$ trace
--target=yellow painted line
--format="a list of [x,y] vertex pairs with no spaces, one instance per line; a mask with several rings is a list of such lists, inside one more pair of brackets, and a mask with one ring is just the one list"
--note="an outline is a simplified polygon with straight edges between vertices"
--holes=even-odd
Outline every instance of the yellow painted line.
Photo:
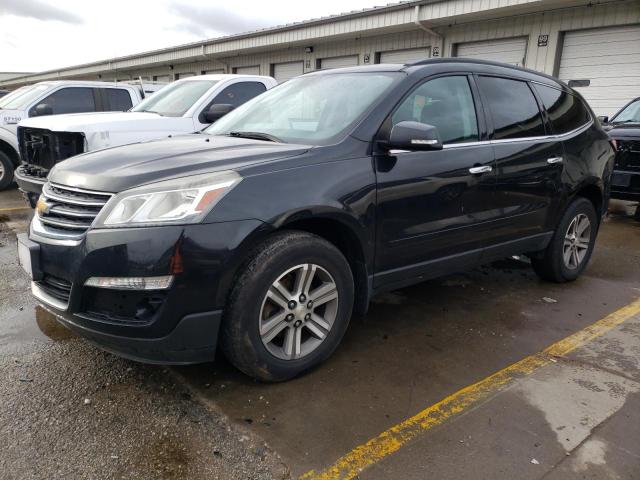
[[16,211],[24,210],[28,210],[32,208],[28,206],[23,206],[25,207],[16,207],[0,209],[0,213]]
[[509,366],[474,384],[466,387],[383,432],[376,437],[357,447],[339,459],[331,466],[319,472],[311,471],[301,476],[300,480],[346,480],[355,478],[366,468],[381,461],[401,448],[419,435],[443,423],[452,417],[478,404],[514,381],[550,363],[553,357],[561,357],[592,340],[601,336],[640,312],[640,298],[630,304],[612,313],[606,317],[552,345],[541,352],[527,357]]

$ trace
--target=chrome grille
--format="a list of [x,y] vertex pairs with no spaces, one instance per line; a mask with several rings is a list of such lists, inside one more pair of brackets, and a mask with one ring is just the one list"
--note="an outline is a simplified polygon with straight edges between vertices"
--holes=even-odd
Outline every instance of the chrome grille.
[[636,170],[640,169],[640,141],[618,140],[618,151],[616,157],[616,169],[625,170]]
[[82,234],[90,227],[93,221],[113,194],[79,189],[48,183],[43,186],[42,196],[36,209],[39,221],[48,229],[65,233]]

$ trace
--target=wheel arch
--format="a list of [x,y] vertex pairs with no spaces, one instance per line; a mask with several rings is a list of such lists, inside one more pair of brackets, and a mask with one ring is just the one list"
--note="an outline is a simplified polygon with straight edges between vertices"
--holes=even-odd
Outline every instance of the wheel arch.
[[346,214],[334,212],[327,215],[290,215],[282,218],[275,224],[265,223],[248,235],[237,249],[238,254],[224,267],[227,271],[221,283],[221,288],[217,296],[217,303],[223,305],[226,301],[237,278],[240,274],[252,252],[273,235],[285,231],[300,231],[319,236],[333,245],[344,255],[351,268],[354,279],[355,294],[354,303],[354,313],[363,314],[367,312],[371,290],[369,279],[368,257],[361,239],[352,223],[356,221]]
[[605,197],[603,187],[595,181],[584,185],[578,188],[572,198],[584,198],[590,201],[593,205],[599,218],[606,213],[604,208],[605,206]]
[[0,139],[0,151],[8,156],[16,168],[19,165],[20,161],[18,153],[12,145],[4,140]]

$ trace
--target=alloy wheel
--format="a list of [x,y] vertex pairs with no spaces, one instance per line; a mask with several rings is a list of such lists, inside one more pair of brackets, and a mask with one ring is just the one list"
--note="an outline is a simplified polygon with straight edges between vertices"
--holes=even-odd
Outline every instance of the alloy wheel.
[[577,269],[582,263],[589,249],[591,238],[591,223],[586,215],[581,213],[574,217],[569,226],[565,235],[563,246],[563,256],[565,265],[569,270]]
[[259,320],[259,331],[263,344],[272,355],[283,360],[298,360],[308,355],[326,340],[336,318],[338,310],[338,290],[334,279],[325,269],[315,264],[300,264],[286,271],[270,286],[262,302]]

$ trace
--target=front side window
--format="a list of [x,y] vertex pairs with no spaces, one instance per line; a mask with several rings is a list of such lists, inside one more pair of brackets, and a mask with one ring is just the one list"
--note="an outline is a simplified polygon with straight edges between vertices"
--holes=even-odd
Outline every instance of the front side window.
[[443,144],[474,141],[478,140],[478,129],[476,113],[472,93],[466,76],[452,76],[434,79],[426,82],[414,90],[402,103],[392,116],[392,126],[402,121],[416,121],[437,127]]
[[611,123],[640,122],[640,98],[628,105],[614,117],[612,118]]
[[577,97],[567,92],[551,87],[538,84],[532,84],[541,100],[547,112],[551,125],[554,134],[563,134],[577,129],[590,121],[590,116],[588,111]]
[[187,80],[189,81],[178,82],[167,85],[151,96],[147,98],[137,105],[132,111],[156,113],[163,116],[174,117],[178,117],[183,115],[210,89],[218,82],[215,80]]
[[359,120],[403,74],[388,72],[374,73],[341,73],[301,76],[284,83],[254,98],[228,114],[206,129],[206,133],[217,135],[227,135],[233,132],[260,132],[290,143],[302,143],[312,145],[324,145],[338,142]]
[[225,88],[218,94],[214,98],[202,111],[200,118],[201,123],[207,123],[204,117],[204,114],[212,105],[225,104],[231,105],[235,108],[245,103],[260,94],[266,91],[266,88],[264,84],[260,82],[237,82]]
[[133,106],[131,96],[127,90],[121,89],[109,88],[104,90],[106,93],[108,101],[109,110],[114,111],[127,111]]
[[478,80],[480,89],[487,104],[494,126],[493,139],[507,139],[533,137],[546,135],[541,114],[535,98],[527,83],[522,81],[503,78],[480,76]]
[[39,102],[39,104],[46,104],[50,106],[54,115],[63,114],[89,112],[96,112],[96,107],[93,88],[63,88],[54,92]]

